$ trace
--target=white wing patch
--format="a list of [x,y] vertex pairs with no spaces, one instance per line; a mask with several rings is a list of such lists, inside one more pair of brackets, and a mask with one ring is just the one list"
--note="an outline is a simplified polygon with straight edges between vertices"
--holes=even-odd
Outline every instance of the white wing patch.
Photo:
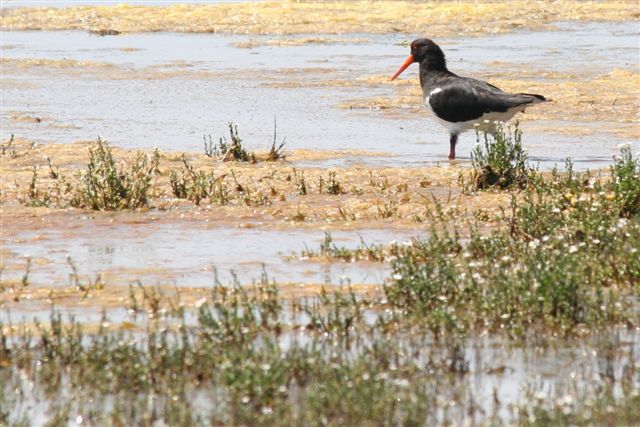
[[431,96],[436,94],[442,92],[442,89],[438,87],[439,88],[434,88],[427,96],[425,100],[425,103],[427,107],[431,109],[431,106],[429,101]]

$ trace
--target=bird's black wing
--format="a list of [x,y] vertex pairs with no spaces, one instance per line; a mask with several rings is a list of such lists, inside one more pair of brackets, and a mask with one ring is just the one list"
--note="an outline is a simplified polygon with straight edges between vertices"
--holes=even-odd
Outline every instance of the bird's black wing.
[[509,94],[486,82],[468,78],[463,78],[455,76],[441,81],[437,88],[432,89],[430,94],[427,94],[430,107],[439,118],[451,122],[461,122],[479,119],[486,113],[497,112],[505,112],[511,108],[529,104],[537,100],[534,96],[527,94]]

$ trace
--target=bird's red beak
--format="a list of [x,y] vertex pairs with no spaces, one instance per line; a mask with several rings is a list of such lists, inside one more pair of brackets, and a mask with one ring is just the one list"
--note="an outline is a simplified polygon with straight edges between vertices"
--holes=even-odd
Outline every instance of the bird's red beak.
[[405,61],[391,78],[390,80],[392,81],[397,78],[400,74],[414,62],[414,58],[413,55],[409,55],[407,59]]

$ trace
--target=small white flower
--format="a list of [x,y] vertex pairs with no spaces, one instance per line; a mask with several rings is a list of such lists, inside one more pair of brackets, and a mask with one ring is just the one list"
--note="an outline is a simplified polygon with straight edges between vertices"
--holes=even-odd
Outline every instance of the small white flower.
[[568,394],[558,399],[557,402],[556,402],[558,406],[567,406],[572,404],[574,400],[572,396],[569,394]]
[[569,253],[574,253],[578,251],[578,249],[576,245],[571,245],[569,248]]
[[629,143],[623,143],[618,145],[617,144],[617,149],[621,151],[625,149],[629,149],[631,148],[631,144]]

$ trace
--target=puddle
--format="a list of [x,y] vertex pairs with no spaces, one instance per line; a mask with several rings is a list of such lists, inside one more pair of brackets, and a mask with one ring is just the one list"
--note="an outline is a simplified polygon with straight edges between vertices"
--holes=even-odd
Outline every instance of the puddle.
[[[324,85],[329,80],[353,81],[369,77],[383,78],[395,70],[406,54],[406,45],[413,36],[349,34],[340,42],[279,46],[268,45],[273,36],[229,36],[205,34],[161,33],[100,37],[83,32],[3,32],[3,124],[3,131],[45,142],[67,142],[91,139],[99,135],[121,147],[159,147],[166,150],[201,151],[203,134],[225,135],[228,120],[237,122],[247,148],[265,151],[272,141],[273,117],[277,117],[279,133],[292,149],[354,149],[392,153],[390,157],[344,159],[342,165],[362,160],[375,165],[420,166],[446,161],[448,135],[442,128],[421,110],[419,97],[409,99],[413,110],[390,115],[383,110],[342,110],[336,106],[356,98],[396,97],[398,86],[390,84],[365,84],[347,87]],[[437,40],[445,47],[451,69],[461,74],[479,77],[499,71],[516,73],[522,67],[566,73],[582,80],[615,69],[637,71],[637,25],[626,23],[559,23],[560,32],[522,32],[496,36]],[[619,143],[638,143],[634,139],[612,135],[607,129],[616,129],[617,123],[592,121],[590,135],[565,135],[565,128],[583,124],[563,121],[530,121],[522,115],[525,143],[534,161],[547,169],[571,156],[579,169],[607,166]],[[59,61],[78,61],[85,64],[20,66],[13,62],[35,58]],[[463,134],[458,151],[462,160],[468,159],[476,135]],[[46,117],[48,121],[12,121],[11,117]],[[406,77],[417,85],[416,70],[412,69]],[[234,46],[253,41],[255,46],[248,49]],[[279,38],[284,41],[310,37],[304,35]],[[286,88],[271,87],[275,83],[286,84]]]
[[[94,279],[101,272],[105,283],[127,284],[139,279],[144,285],[174,284],[178,286],[205,287],[214,284],[214,267],[222,284],[232,284],[234,273],[240,283],[246,284],[258,279],[264,270],[272,280],[282,283],[294,282],[320,284],[382,284],[390,271],[387,265],[379,263],[330,263],[303,261],[289,258],[307,248],[317,251],[324,238],[324,231],[280,231],[256,229],[186,227],[178,225],[159,227],[148,224],[116,225],[112,226],[90,223],[70,230],[48,229],[37,232],[19,233],[3,242],[4,249],[14,254],[13,259],[8,259],[10,266],[3,275],[5,280],[19,280],[24,273],[25,257],[29,256],[34,260],[28,280],[35,286],[69,286],[71,269],[67,257],[76,265],[84,282]],[[361,238],[368,244],[377,244],[424,235],[418,232],[381,229],[345,232],[335,231],[332,236],[337,246],[357,247]]]

